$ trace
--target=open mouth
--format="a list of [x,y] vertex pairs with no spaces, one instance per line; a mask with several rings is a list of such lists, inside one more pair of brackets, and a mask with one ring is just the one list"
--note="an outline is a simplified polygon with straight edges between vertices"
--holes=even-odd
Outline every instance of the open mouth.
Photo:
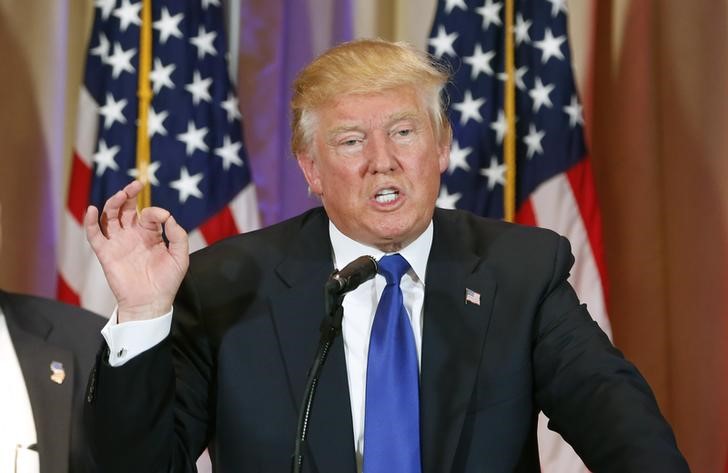
[[378,203],[385,204],[390,203],[396,200],[399,196],[399,190],[392,188],[387,188],[379,190],[375,195],[374,200]]

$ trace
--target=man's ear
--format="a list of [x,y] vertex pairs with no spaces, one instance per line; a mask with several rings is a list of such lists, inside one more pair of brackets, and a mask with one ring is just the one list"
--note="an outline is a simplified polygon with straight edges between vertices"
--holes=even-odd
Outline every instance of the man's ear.
[[441,144],[438,147],[438,159],[439,169],[441,174],[447,170],[449,166],[450,155],[451,147],[451,139],[443,139]]
[[307,182],[310,190],[314,194],[320,196],[323,192],[321,181],[316,161],[315,161],[311,152],[303,152],[295,154],[299,166],[302,171]]

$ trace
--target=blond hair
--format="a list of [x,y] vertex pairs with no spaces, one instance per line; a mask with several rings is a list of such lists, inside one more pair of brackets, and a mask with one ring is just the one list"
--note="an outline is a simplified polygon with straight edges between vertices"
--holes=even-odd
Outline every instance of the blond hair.
[[292,112],[292,150],[294,154],[307,151],[312,143],[316,120],[315,110],[344,94],[365,94],[381,92],[403,86],[410,86],[415,89],[428,110],[437,141],[441,143],[443,139],[450,139],[451,129],[445,110],[445,105],[442,91],[449,77],[445,67],[423,52],[404,42],[391,42],[375,39],[364,39],[341,44],[329,50],[317,58],[300,72],[293,85]]

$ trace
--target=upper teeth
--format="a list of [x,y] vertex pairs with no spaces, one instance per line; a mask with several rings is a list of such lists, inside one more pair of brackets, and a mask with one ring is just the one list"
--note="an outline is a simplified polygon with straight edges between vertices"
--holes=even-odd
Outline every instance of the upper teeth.
[[390,202],[396,199],[398,194],[397,190],[391,189],[383,189],[376,194],[375,199],[378,202],[383,203]]

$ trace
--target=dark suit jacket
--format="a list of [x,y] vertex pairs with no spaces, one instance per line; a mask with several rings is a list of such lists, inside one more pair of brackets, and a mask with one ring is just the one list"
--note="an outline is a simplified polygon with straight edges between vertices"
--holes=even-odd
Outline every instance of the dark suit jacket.
[[[32,410],[38,439],[37,445],[40,463],[40,473],[87,472],[88,450],[84,442],[81,418],[86,381],[91,370],[101,337],[100,332],[105,319],[84,310],[47,299],[26,295],[12,294],[0,290],[0,302],[25,381]],[[62,362],[65,378],[61,384],[52,381],[50,365],[53,361]]]
[[[437,210],[434,217],[434,236],[426,274],[421,371],[421,440],[424,472],[539,472],[536,432],[537,414],[542,408],[551,419],[551,427],[565,436],[594,472],[682,472],[688,469],[644,379],[618,352],[580,304],[566,279],[573,259],[567,241],[552,232],[483,219],[464,212]],[[290,467],[297,413],[309,366],[317,345],[319,324],[324,312],[323,285],[333,268],[326,215],[320,208],[279,225],[229,239],[193,255],[190,269],[176,300],[172,336],[120,368],[111,368],[101,360],[93,388],[95,397],[87,409],[94,454],[104,472],[151,471],[193,471],[194,459],[209,443],[217,472],[287,472]],[[355,471],[354,443],[343,344],[337,339],[324,369],[313,408],[305,471],[340,473]],[[480,294],[480,305],[464,303],[466,287]]]

